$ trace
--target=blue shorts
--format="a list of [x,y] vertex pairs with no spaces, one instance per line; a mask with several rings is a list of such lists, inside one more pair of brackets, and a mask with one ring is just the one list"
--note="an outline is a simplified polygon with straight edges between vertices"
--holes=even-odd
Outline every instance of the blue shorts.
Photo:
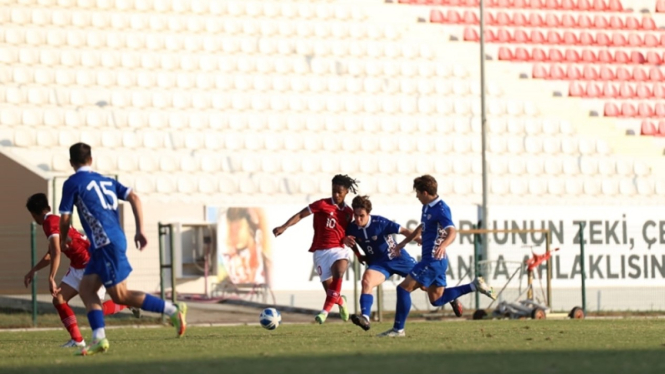
[[441,260],[427,259],[423,260],[415,265],[409,274],[413,278],[419,283],[424,286],[427,287],[434,285],[438,287],[446,287],[446,273],[448,266],[448,259],[445,258]]
[[114,244],[109,244],[105,246],[91,250],[90,259],[84,271],[84,275],[95,274],[99,276],[105,288],[113,287],[126,279],[133,270],[126,256],[126,248],[120,249],[114,246]]
[[384,275],[386,279],[390,278],[393,274],[397,274],[404,277],[409,273],[416,263],[415,259],[414,259],[407,253],[403,251],[400,257],[393,258],[392,260],[388,260],[378,261],[371,263],[367,269],[377,271]]

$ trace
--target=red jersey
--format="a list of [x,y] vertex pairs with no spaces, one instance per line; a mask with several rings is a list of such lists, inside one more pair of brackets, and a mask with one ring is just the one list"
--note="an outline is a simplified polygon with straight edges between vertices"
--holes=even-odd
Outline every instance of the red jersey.
[[353,209],[344,203],[344,208],[340,208],[334,203],[332,198],[327,198],[316,201],[308,206],[309,210],[314,214],[313,222],[314,234],[312,246],[309,250],[311,252],[318,250],[343,247],[342,241],[345,235],[346,228],[351,221],[353,216]]
[[[61,248],[61,252],[70,259],[70,267],[77,269],[85,269],[90,257],[88,251],[90,244],[88,240],[76,230],[72,227],[69,228],[68,237],[72,240],[67,246],[67,248]],[[49,240],[55,235],[60,235],[60,231],[59,227],[60,221],[60,217],[52,214],[47,214],[44,219],[43,228],[45,234]]]

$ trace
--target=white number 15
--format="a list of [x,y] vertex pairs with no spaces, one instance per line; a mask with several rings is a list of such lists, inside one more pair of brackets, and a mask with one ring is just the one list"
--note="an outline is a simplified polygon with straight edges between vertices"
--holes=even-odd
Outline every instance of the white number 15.
[[[106,188],[112,186],[112,182],[108,181],[101,182],[97,185],[97,181],[92,180],[87,186],[86,189],[89,191],[94,189],[96,193],[99,198],[101,204],[104,209],[116,210],[118,205],[117,197],[114,191]],[[105,199],[104,195],[110,197],[112,203],[110,205]]]

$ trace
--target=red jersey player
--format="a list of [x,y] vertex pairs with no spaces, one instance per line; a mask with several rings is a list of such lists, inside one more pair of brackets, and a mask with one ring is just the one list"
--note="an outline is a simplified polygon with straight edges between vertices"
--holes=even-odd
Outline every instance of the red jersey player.
[[349,250],[344,246],[343,241],[347,225],[351,222],[353,215],[353,209],[345,204],[344,200],[349,191],[356,193],[357,181],[346,175],[336,175],[332,180],[332,198],[326,198],[316,201],[293,216],[284,224],[273,229],[273,233],[276,237],[280,235],[289,227],[297,223],[302,219],[314,213],[313,223],[314,231],[313,243],[309,250],[313,255],[314,264],[327,295],[322,312],[317,315],[315,319],[319,324],[323,324],[334,303],[338,305],[341,318],[346,322],[349,318],[345,296],[340,295],[343,275],[347,269],[351,255]]
[[[84,270],[89,260],[89,241],[71,226],[68,233],[68,246],[61,251],[59,239],[60,231],[59,226],[60,220],[59,216],[51,214],[51,210],[46,195],[42,193],[38,193],[31,196],[26,203],[26,207],[36,223],[42,226],[49,243],[49,248],[47,254],[24,276],[24,283],[26,287],[31,283],[36,272],[50,264],[49,283],[49,288],[53,298],[53,303],[61,318],[62,322],[70,334],[71,340],[63,345],[63,347],[84,347],[85,343],[79,331],[76,318],[67,302],[77,295]],[[70,259],[70,267],[58,287],[54,279],[59,266],[61,252]],[[114,314],[126,308],[126,306],[117,304],[110,300],[104,303],[103,310],[105,315]],[[103,301],[106,291],[102,286],[99,291],[99,297]],[[132,310],[135,316],[140,316],[140,309]]]

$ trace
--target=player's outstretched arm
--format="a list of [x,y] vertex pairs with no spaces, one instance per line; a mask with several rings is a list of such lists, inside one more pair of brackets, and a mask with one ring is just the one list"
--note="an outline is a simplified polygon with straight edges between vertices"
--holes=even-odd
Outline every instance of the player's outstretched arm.
[[133,214],[135,219],[136,231],[134,241],[136,246],[139,250],[143,250],[147,245],[147,239],[144,233],[143,228],[143,218],[142,205],[140,199],[137,194],[132,191],[131,190],[127,196],[126,201],[131,205]]
[[33,280],[36,273],[38,271],[48,266],[51,261],[50,252],[50,250],[46,252],[46,253],[42,258],[24,277],[24,283],[25,287],[28,287]]
[[276,237],[282,234],[285,230],[291,226],[295,225],[297,223],[302,219],[312,214],[311,213],[308,207],[307,207],[302,210],[294,215],[285,223],[281,226],[279,226],[273,229],[273,233]]
[[[58,270],[60,262],[61,252],[61,242],[58,237],[52,237],[49,240],[49,252],[51,260],[50,262],[49,283],[49,289],[53,297],[56,297],[60,290],[55,280],[56,274]],[[63,231],[68,232],[69,230]]]
[[415,239],[420,236],[422,229],[422,224],[420,224],[412,231],[405,228],[401,228],[399,233],[404,235],[403,230],[409,231],[409,234],[399,243],[392,249],[392,256],[396,257],[400,256],[400,251],[409,243]]

